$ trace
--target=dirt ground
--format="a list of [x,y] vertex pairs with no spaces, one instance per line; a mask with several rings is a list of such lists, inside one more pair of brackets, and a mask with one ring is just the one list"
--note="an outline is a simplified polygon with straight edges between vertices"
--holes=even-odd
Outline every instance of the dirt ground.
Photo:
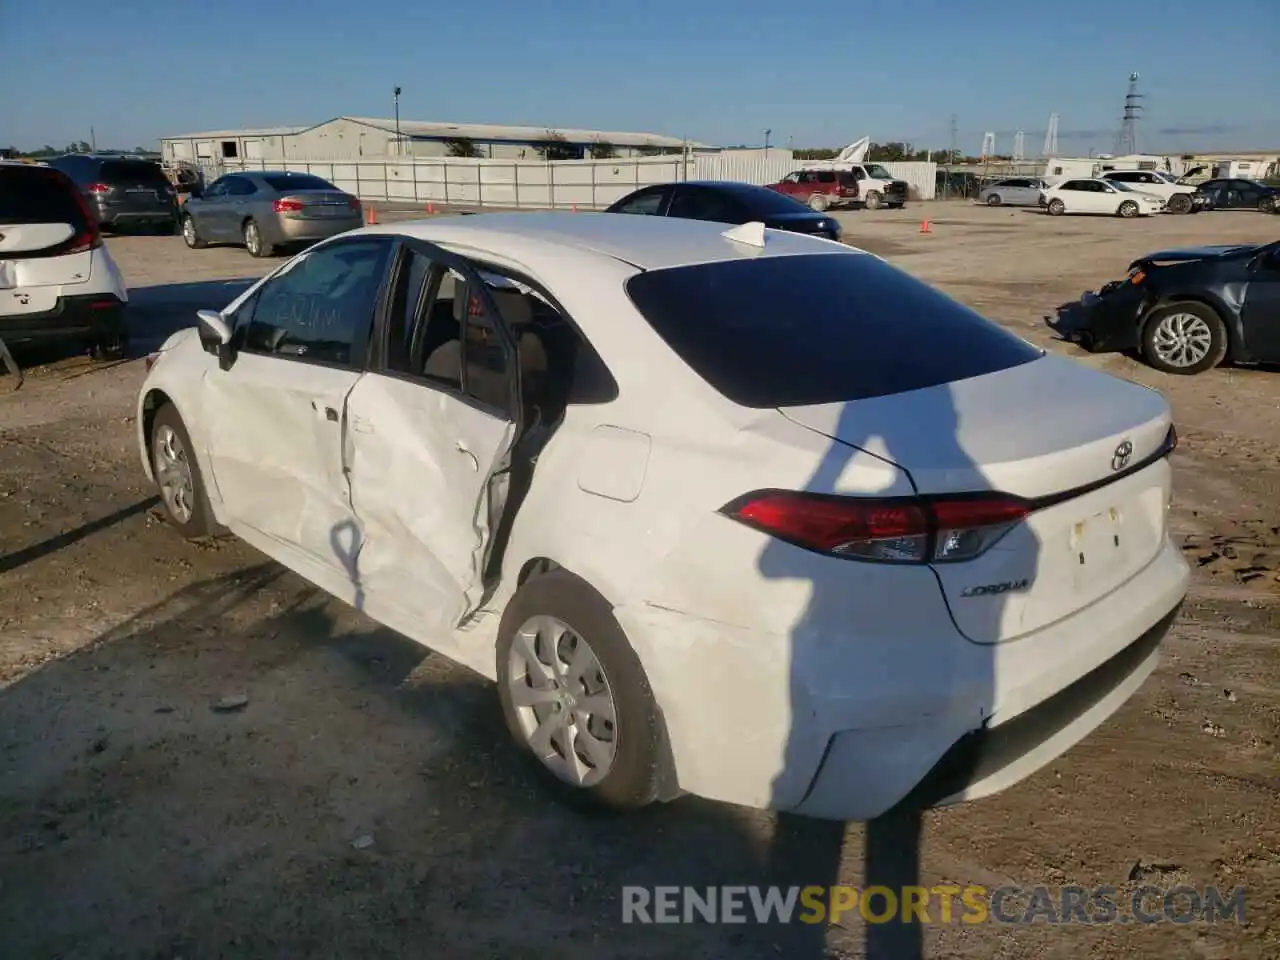
[[[363,618],[236,541],[194,549],[158,520],[138,462],[132,412],[144,364],[59,358],[32,369],[21,391],[0,376],[0,958],[435,957],[535,958],[864,957],[878,932],[851,915],[827,931],[825,948],[809,930],[750,925],[622,925],[622,886],[788,883],[809,857],[830,859],[842,883],[862,884],[866,830],[813,828],[785,859],[769,852],[775,817],[687,798],[621,822],[566,813],[536,789],[506,738],[490,684]],[[898,212],[842,213],[848,241],[880,253],[1035,342],[1165,392],[1180,428],[1173,527],[1195,570],[1190,599],[1166,643],[1161,669],[1119,714],[1058,762],[998,797],[925,816],[919,883],[1117,886],[1146,882],[1247,888],[1246,924],[929,925],[923,935],[928,958],[1194,958],[1280,958],[1280,434],[1280,370],[1222,369],[1192,379],[1161,375],[1124,356],[1091,356],[1058,341],[1044,323],[1059,305],[1122,274],[1132,256],[1171,245],[1274,240],[1280,218],[1228,212],[1127,222],[938,203]],[[133,290],[136,340],[144,350],[269,266],[235,249],[186,250],[178,237],[114,237],[109,243]],[[223,698],[245,696],[248,705],[228,713],[214,709]]]

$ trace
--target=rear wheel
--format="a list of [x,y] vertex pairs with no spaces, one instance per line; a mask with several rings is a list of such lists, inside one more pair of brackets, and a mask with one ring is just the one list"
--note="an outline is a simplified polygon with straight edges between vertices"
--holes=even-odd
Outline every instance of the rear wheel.
[[1002,200],[999,194],[995,193],[989,194],[986,201],[989,206],[997,206],[1001,204]]
[[1144,357],[1151,366],[1164,372],[1183,375],[1197,374],[1217,366],[1226,355],[1228,343],[1225,327],[1216,312],[1207,305],[1196,302],[1183,302],[1169,305],[1154,312],[1143,327],[1142,350]]
[[1193,207],[1193,202],[1189,194],[1181,193],[1173,195],[1169,200],[1167,207],[1170,212],[1176,214],[1186,214],[1191,212]]
[[1065,205],[1063,201],[1059,199],[1053,199],[1048,204],[1046,209],[1049,214],[1053,216],[1059,216],[1065,213]]
[[272,245],[266,242],[262,235],[259,227],[253,219],[246,221],[243,227],[243,237],[245,246],[250,255],[256,258],[265,258],[271,256],[274,251]]
[[873,190],[868,192],[865,201],[865,207],[869,210],[874,210],[879,208],[882,204],[882,194],[878,191]]
[[1117,212],[1120,217],[1125,218],[1132,218],[1137,216],[1139,212],[1139,208],[1137,203],[1128,199],[1120,205]]
[[644,807],[658,798],[660,781],[661,725],[654,697],[642,667],[607,601],[585,582],[562,569],[529,580],[517,590],[502,616],[496,652],[499,698],[508,729],[525,750],[548,787],[571,805],[611,811],[625,811]]
[[1260,199],[1257,206],[1259,211],[1264,213],[1277,212],[1278,208],[1276,198],[1268,196]]
[[151,457],[154,476],[167,519],[185,538],[195,540],[210,536],[215,532],[215,526],[192,443],[181,417],[173,405],[167,402],[155,413],[151,429]]
[[828,207],[828,201],[825,195],[815,193],[811,195],[808,201],[810,208],[817,212],[825,212]]

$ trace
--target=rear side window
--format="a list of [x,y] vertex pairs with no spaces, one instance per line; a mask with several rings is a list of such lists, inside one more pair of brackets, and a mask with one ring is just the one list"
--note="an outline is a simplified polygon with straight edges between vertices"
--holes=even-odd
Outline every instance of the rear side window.
[[723,396],[744,407],[761,408],[842,402],[896,394],[991,373],[1038,359],[1040,351],[944,294],[879,259],[868,254],[821,254],[736,260],[653,271],[636,275],[626,283],[628,295],[649,323],[678,356]]
[[70,223],[77,233],[86,228],[85,215],[78,201],[73,186],[65,176],[47,168],[0,165],[0,224]]
[[261,177],[273,189],[279,192],[285,192],[301,190],[337,190],[334,185],[318,177],[307,174],[293,174],[289,175],[277,174],[268,174]]
[[123,182],[149,184],[167,184],[168,182],[160,166],[154,163],[132,160],[112,160],[103,162],[97,176],[104,182],[115,183]]

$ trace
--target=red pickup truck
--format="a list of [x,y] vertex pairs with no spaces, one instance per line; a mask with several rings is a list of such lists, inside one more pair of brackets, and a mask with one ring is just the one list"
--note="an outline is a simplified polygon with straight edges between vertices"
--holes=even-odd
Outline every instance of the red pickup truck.
[[790,173],[778,183],[769,184],[767,188],[791,197],[820,212],[832,207],[849,206],[855,203],[859,196],[858,180],[851,174],[843,171],[829,170],[803,170]]

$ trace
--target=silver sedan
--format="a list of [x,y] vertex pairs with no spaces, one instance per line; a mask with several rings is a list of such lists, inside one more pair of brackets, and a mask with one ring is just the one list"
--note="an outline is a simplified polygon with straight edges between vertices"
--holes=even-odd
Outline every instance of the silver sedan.
[[242,244],[254,258],[271,256],[278,248],[302,245],[324,239],[362,225],[362,208],[358,198],[311,174],[281,171],[231,173],[216,180],[200,194],[193,194],[183,205],[181,219],[183,237],[189,248],[197,249],[212,243]]
[[1019,177],[1002,179],[984,186],[978,194],[978,202],[993,206],[1004,205],[1021,205],[1034,206],[1038,205],[1040,194],[1045,186],[1044,181],[1038,178]]

